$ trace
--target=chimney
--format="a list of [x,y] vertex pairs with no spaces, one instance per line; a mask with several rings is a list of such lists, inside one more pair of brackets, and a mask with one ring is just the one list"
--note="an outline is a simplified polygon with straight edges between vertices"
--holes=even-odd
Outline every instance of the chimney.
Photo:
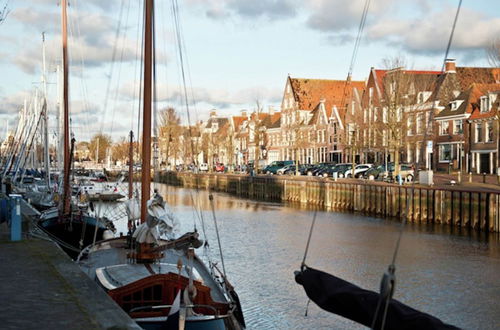
[[271,114],[271,116],[274,115],[275,111],[273,106],[269,106],[268,111],[270,116]]
[[248,118],[247,110],[243,109],[245,110],[241,110],[241,116],[244,117]]
[[455,59],[446,59],[445,62],[445,72],[450,73],[456,73],[456,66]]
[[213,109],[211,110],[210,111],[210,118],[215,118],[217,117],[216,110],[217,109]]

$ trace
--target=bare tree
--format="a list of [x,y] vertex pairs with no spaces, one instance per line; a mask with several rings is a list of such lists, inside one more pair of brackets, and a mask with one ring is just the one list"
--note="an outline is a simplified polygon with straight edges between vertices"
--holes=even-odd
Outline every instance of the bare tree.
[[[495,37],[497,38],[493,39],[487,51],[489,61],[491,65],[496,68],[500,68],[500,37]],[[500,109],[498,106],[495,111],[495,115],[494,119],[496,123],[497,141],[497,168],[500,168]],[[499,179],[500,181],[500,176]]]
[[167,165],[170,163],[169,160],[172,155],[175,162],[179,153],[181,149],[181,142],[182,128],[180,125],[180,119],[176,112],[175,108],[169,107],[161,111],[159,117],[159,127],[158,131],[159,145],[159,149],[162,155],[164,155]]
[[7,0],[5,3],[5,4],[1,10],[0,11],[0,25],[5,21],[7,17],[10,12],[10,10],[8,8],[8,3],[9,1]]
[[492,40],[490,45],[487,50],[488,60],[491,66],[496,68],[500,67],[500,37],[496,37],[496,38]]
[[285,130],[287,137],[288,144],[294,156],[296,169],[296,175],[298,175],[299,164],[300,158],[300,153],[305,151],[307,147],[311,146],[311,143],[314,138],[311,134],[312,133],[308,127],[307,122],[308,118],[300,115],[299,111],[295,111],[290,113],[290,117],[287,124],[285,124]]
[[105,159],[108,148],[112,145],[112,140],[110,136],[102,133],[97,133],[99,134],[94,135],[91,140],[89,146],[90,154],[90,158],[95,160],[97,163],[101,160]]
[[122,137],[119,142],[115,143],[112,145],[112,149],[113,161],[120,161],[124,163],[128,163],[130,143],[125,137]]

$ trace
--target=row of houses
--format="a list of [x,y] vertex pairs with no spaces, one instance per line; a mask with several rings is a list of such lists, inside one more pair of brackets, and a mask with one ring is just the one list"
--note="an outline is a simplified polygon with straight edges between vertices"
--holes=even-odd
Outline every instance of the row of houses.
[[447,60],[444,70],[434,71],[412,70],[399,67],[390,70],[371,68],[366,81],[313,79],[287,77],[280,109],[257,109],[251,112],[243,110],[238,116],[221,117],[212,109],[209,119],[199,126],[201,145],[200,161],[212,164],[219,163],[240,165],[254,162],[261,166],[277,160],[298,160],[302,163],[341,162],[372,163],[380,164],[396,161],[417,164],[421,168],[437,170],[458,170],[477,173],[495,173],[499,166],[500,80],[500,68],[457,67],[454,60]]

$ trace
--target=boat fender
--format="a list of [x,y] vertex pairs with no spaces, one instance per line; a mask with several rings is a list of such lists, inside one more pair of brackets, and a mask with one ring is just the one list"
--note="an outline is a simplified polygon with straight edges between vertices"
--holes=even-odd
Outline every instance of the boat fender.
[[103,240],[105,240],[113,238],[114,236],[113,232],[110,230],[105,230],[103,233]]

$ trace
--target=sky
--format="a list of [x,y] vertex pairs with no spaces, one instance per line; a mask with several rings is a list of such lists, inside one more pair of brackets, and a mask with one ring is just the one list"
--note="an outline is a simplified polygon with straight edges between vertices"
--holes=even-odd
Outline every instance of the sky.
[[[224,116],[239,115],[241,110],[254,110],[259,103],[266,111],[271,105],[278,111],[288,75],[299,78],[346,79],[365,0],[156,0],[157,108],[174,107],[185,123],[206,119],[211,108]],[[111,135],[115,141],[126,135],[132,128],[136,133],[139,104],[140,54],[142,19],[142,0],[69,0],[70,109],[72,130],[77,140],[87,140],[99,132]],[[0,8],[7,6],[8,13],[0,27],[0,137],[5,136],[6,129],[13,129],[25,99],[29,103],[36,90],[42,91],[42,31],[45,35],[48,101],[52,137],[56,137],[55,111],[58,100],[58,81],[57,68],[61,61],[61,15],[60,0],[0,0]],[[353,80],[366,80],[371,67],[383,67],[383,59],[403,57],[410,68],[440,70],[459,0],[372,0],[370,4],[366,24],[353,71]],[[485,50],[500,33],[500,0],[463,0],[449,56],[457,60],[457,66],[489,66]],[[178,3],[178,35],[173,22],[172,3]],[[183,65],[179,61],[179,35],[181,42]],[[184,79],[188,98],[188,108],[185,103]]]

